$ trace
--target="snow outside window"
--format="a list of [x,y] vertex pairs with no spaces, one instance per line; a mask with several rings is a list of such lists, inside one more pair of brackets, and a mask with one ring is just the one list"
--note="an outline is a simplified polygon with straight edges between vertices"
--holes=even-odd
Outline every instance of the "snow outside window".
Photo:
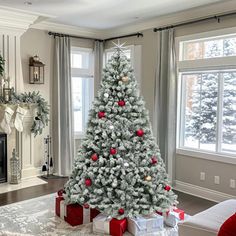
[[[131,63],[134,70],[135,77],[137,81],[139,88],[140,91],[141,89],[141,52],[142,48],[141,45],[129,45],[131,46],[126,46],[126,50],[125,48],[124,53],[127,57],[127,58],[131,60]],[[105,61],[104,65],[106,64],[111,57],[114,52],[113,48],[111,48],[105,50]]]
[[179,86],[178,116],[179,121],[178,140],[177,144],[179,149],[186,149],[226,155],[235,156],[236,152],[236,29],[235,34],[225,35],[219,35],[212,37],[207,37],[195,39],[194,38],[185,40],[184,37],[177,39],[178,52]]
[[94,97],[94,86],[93,63],[93,58],[92,49],[72,47],[71,54],[71,64],[72,86],[72,91],[73,111],[74,113],[73,118],[75,137],[77,139],[83,138],[86,129],[86,125],[88,118],[89,111]]

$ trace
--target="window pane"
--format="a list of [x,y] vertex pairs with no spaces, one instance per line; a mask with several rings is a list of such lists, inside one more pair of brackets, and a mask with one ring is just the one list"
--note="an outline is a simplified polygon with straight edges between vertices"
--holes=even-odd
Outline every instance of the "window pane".
[[73,51],[71,55],[71,67],[74,68],[85,69],[89,69],[90,57],[90,52],[77,51]]
[[212,40],[204,42],[204,58],[209,58],[222,57],[223,55],[223,39],[219,39],[221,40]]
[[203,57],[203,43],[201,42],[186,42],[188,43],[184,43],[184,60],[189,60],[202,59]]
[[74,131],[77,133],[82,133],[85,131],[88,118],[89,110],[91,106],[93,95],[93,83],[94,79],[90,77],[86,78],[80,77],[72,77],[72,86],[73,100],[74,120]]
[[72,77],[72,85],[73,101],[74,119],[74,128],[75,132],[82,132],[83,130],[83,117],[82,104],[83,100],[82,87],[82,78],[78,77]]
[[202,149],[207,150],[215,151],[216,147],[216,130],[217,118],[216,114],[217,110],[218,83],[218,73],[197,73],[199,74],[183,75],[183,79],[185,80],[185,89],[186,93],[185,98],[185,119],[184,125],[185,129],[184,140],[184,146],[189,147]]
[[235,152],[236,152],[236,73],[234,72],[231,72],[227,73],[223,73],[224,84],[223,101],[223,131],[222,137],[223,135],[222,151]]
[[225,37],[208,39],[202,40],[190,41],[184,42],[182,43],[183,47],[183,54],[182,56],[183,60],[193,60],[200,59],[215,58],[219,57],[236,56],[236,36],[225,36]]

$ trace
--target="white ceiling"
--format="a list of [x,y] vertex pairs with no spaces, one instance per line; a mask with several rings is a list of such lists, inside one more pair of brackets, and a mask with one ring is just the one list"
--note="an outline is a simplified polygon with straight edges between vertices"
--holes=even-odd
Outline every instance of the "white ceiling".
[[[144,21],[155,17],[180,11],[217,2],[225,2],[225,0],[0,0],[0,6],[5,6],[27,11],[32,12],[49,15],[53,18],[49,20],[56,23],[61,23],[69,25],[99,29],[107,29]],[[26,3],[31,1],[32,5],[26,4]]]

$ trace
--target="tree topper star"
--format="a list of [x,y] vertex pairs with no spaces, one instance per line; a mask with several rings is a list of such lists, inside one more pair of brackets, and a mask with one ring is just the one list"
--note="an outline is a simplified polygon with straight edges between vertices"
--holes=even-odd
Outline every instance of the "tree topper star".
[[118,42],[117,43],[113,42],[112,42],[114,46],[113,49],[119,52],[122,52],[128,48],[124,46],[126,43],[122,43],[122,45],[118,39]]

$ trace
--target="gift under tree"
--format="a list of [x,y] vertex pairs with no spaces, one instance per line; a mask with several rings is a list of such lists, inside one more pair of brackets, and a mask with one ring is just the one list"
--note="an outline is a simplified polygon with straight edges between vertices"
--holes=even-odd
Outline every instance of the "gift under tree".
[[95,208],[108,216],[119,219],[127,217],[133,217],[141,215],[147,215],[154,212],[165,212],[178,202],[176,200],[177,197],[171,189],[160,152],[152,133],[148,114],[142,97],[140,97],[130,60],[124,55],[122,46],[119,45],[115,47],[115,52],[107,64],[103,72],[103,78],[100,89],[91,109],[86,134],[74,164],[73,171],[68,182],[65,186],[65,201],[68,203],[77,203]]

